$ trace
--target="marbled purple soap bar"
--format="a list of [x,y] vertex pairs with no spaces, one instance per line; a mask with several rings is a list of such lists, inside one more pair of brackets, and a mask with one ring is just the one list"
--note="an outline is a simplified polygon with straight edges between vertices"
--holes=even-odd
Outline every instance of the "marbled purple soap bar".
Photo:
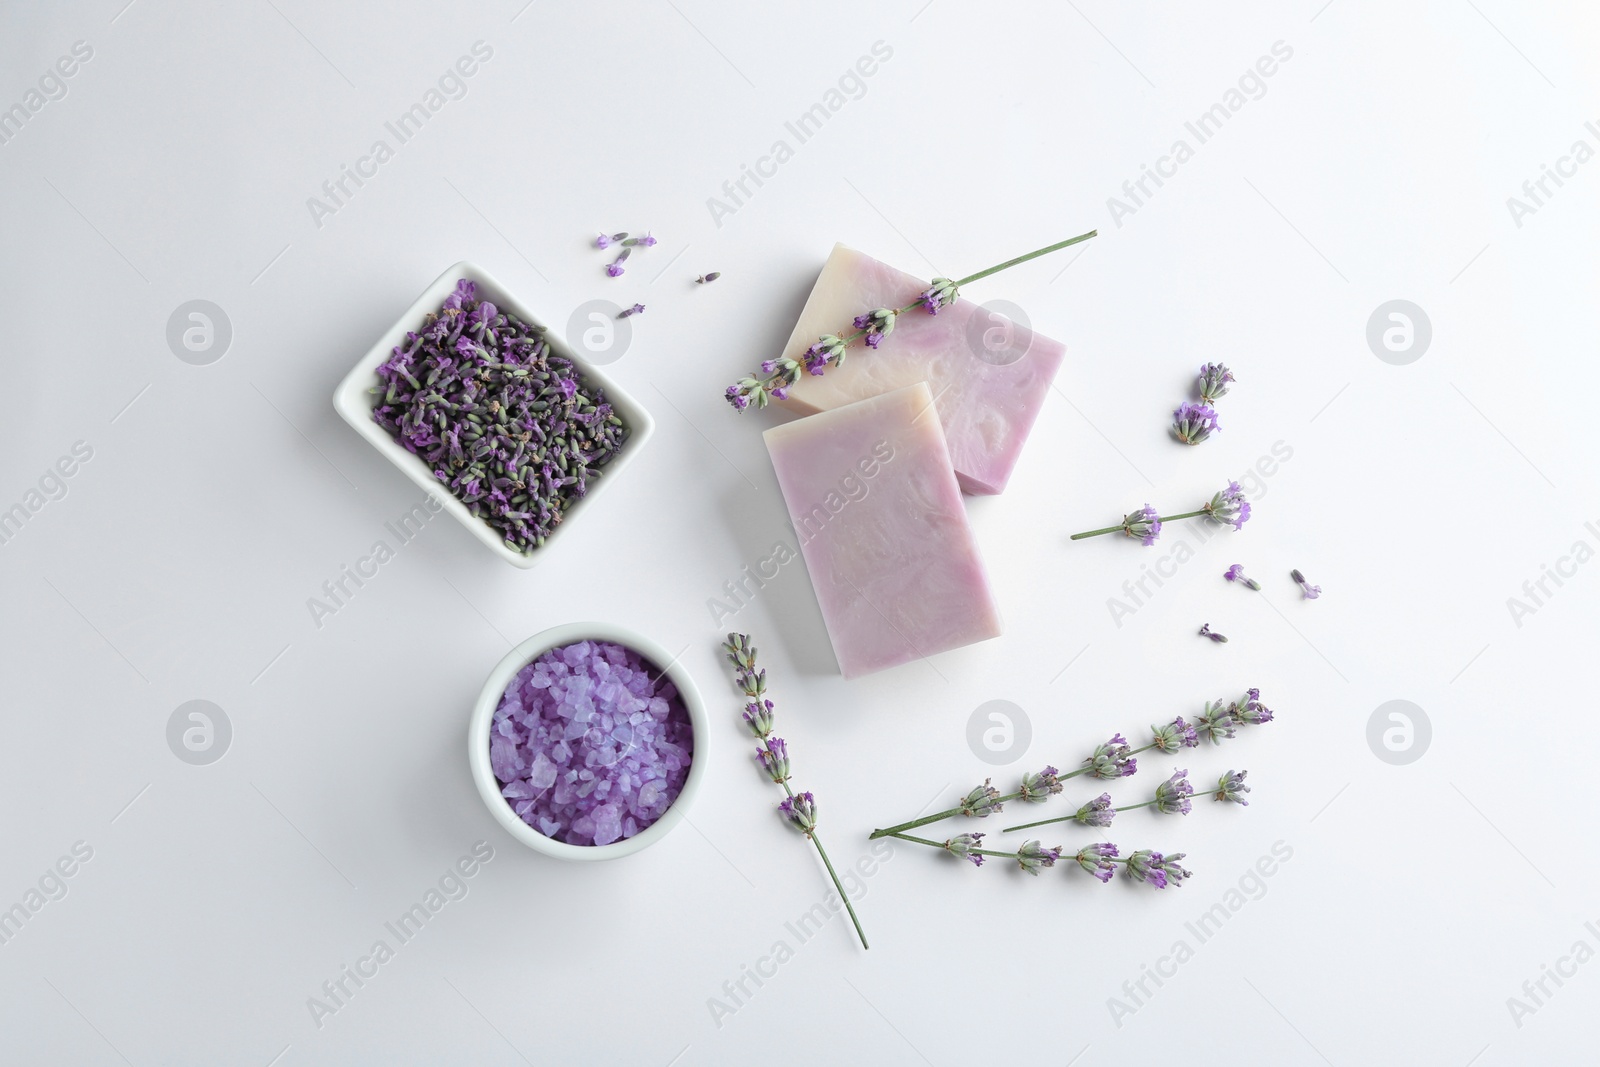
[[945,437],[927,385],[918,383],[767,430],[764,436],[842,674],[852,678],[999,635],[1003,631],[946,449]]
[[[934,316],[919,308],[901,315],[877,351],[853,345],[843,366],[829,369],[823,377],[804,374],[790,390],[784,406],[805,413],[829,410],[925,380],[932,389],[960,488],[971,494],[996,494],[1003,491],[1063,358],[1065,346],[962,298]],[[836,245],[816,282],[782,355],[796,359],[820,336],[847,330],[855,316],[878,307],[899,308],[909,303],[930,284],[844,246]]]

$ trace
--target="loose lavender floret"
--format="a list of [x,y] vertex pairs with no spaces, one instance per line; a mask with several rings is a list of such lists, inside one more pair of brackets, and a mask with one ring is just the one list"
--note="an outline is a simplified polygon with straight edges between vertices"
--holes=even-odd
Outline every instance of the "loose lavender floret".
[[1203,403],[1209,405],[1228,392],[1227,385],[1236,381],[1235,377],[1225,364],[1206,363],[1201,368],[1198,378],[1200,397]]
[[626,271],[622,264],[630,257],[632,249],[625,247],[605,269],[608,276],[613,277],[621,276]]
[[1131,757],[1131,749],[1123,735],[1118,732],[1107,742],[1096,747],[1092,754],[1084,761],[1092,777],[1104,780],[1116,779],[1131,776],[1137,772],[1137,760]]
[[430,313],[376,371],[381,382],[372,418],[429,467],[470,512],[487,522],[511,548],[527,554],[542,546],[589,484],[622,449],[629,433],[600,388],[584,382],[573,362],[552,352],[542,327],[532,326],[478,298],[475,283],[462,278],[437,313]]
[[1219,421],[1213,408],[1204,404],[1184,402],[1174,411],[1172,433],[1180,442],[1190,445],[1195,445],[1209,438],[1211,434],[1220,431]]
[[1118,849],[1116,845],[1108,843],[1098,843],[1081,849],[1074,855],[1074,859],[1082,869],[1104,883],[1109,883],[1117,867],[1113,861],[1118,855]]
[[1229,639],[1224,635],[1211,629],[1208,623],[1204,623],[1199,631],[1199,635],[1206,637],[1214,643],[1226,643]]
[[1230,566],[1224,574],[1225,579],[1230,582],[1237,582],[1257,592],[1261,589],[1259,582],[1246,576],[1243,571],[1242,565],[1236,563]]
[[1117,813],[1112,806],[1112,799],[1109,793],[1104,793],[1099,797],[1094,799],[1081,806],[1073,817],[1078,824],[1099,828],[1110,827]]
[[1302,573],[1297,568],[1291,571],[1292,578],[1302,590],[1304,599],[1317,599],[1321,594],[1320,586],[1311,586]]
[[645,305],[637,303],[630,308],[621,310],[616,317],[620,319],[643,313],[645,310]]
[[1158,784],[1154,801],[1154,806],[1158,812],[1165,814],[1176,814],[1187,815],[1192,809],[1191,798],[1195,792],[1187,779],[1187,770],[1176,770],[1169,779]]
[[1238,482],[1230,482],[1228,486],[1216,493],[1201,509],[1209,519],[1223,525],[1232,525],[1237,530],[1241,530],[1243,525],[1251,517],[1251,505],[1244,497]]
[[715,271],[696,277],[695,283],[703,285],[713,282],[722,276],[720,272]]
[[1062,850],[1058,847],[1044,847],[1038,840],[1031,840],[1024,843],[1017,853],[1018,863],[1022,870],[1036,877],[1041,869],[1052,867],[1059,858]]
[[1248,772],[1230,770],[1219,778],[1217,789],[1213,795],[1214,800],[1221,802],[1233,802],[1248,807],[1249,801],[1244,798],[1243,794],[1250,792],[1251,788],[1243,782]]
[[1162,528],[1162,523],[1155,509],[1147,504],[1140,509],[1123,517],[1122,529],[1126,536],[1139,539],[1145,547],[1154,546]]
[[693,733],[683,701],[666,675],[635,651],[613,643],[581,641],[545,652],[519,671],[501,697],[490,727],[490,763],[504,796],[519,818],[548,838],[576,845],[604,845],[636,835],[660,818],[681,793],[693,758]]
[[982,867],[986,857],[974,850],[981,848],[983,833],[963,833],[946,840],[943,844],[944,849],[954,855],[968,859],[976,866]]

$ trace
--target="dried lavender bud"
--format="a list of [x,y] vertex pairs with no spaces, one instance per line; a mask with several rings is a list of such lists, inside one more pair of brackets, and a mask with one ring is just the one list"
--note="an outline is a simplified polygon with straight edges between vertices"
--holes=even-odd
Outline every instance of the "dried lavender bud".
[[1122,530],[1126,536],[1140,539],[1145,548],[1154,545],[1162,528],[1162,523],[1155,509],[1147,504],[1142,508],[1123,517]]
[[1219,778],[1217,789],[1213,795],[1214,800],[1221,802],[1233,802],[1248,807],[1249,801],[1243,798],[1243,794],[1250,792],[1251,788],[1243,783],[1248,771],[1236,771],[1230,770]]
[[1105,743],[1096,747],[1092,754],[1084,761],[1092,777],[1107,780],[1131,776],[1137,772],[1137,760],[1131,757],[1131,749],[1123,735],[1118,733]]
[[1305,599],[1317,599],[1321,594],[1320,586],[1311,586],[1299,570],[1291,570],[1291,577],[1301,589]]
[[1175,753],[1184,747],[1196,747],[1200,741],[1196,728],[1187,723],[1182,717],[1177,717],[1169,725],[1151,727],[1153,737],[1152,746],[1167,754]]
[[759,739],[765,739],[769,736],[774,724],[773,704],[770,700],[753,701],[746,705],[743,715],[744,720],[755,736]]
[[1050,796],[1059,794],[1064,787],[1058,776],[1059,772],[1052,766],[1046,766],[1042,771],[1024,775],[1019,793],[1022,800],[1032,803],[1042,803]]
[[1237,582],[1257,592],[1261,589],[1259,582],[1246,576],[1240,564],[1233,564],[1224,574],[1225,579],[1230,582]]
[[630,308],[621,310],[616,317],[622,319],[645,312],[645,306],[637,303]]
[[1100,828],[1110,827],[1117,813],[1112,806],[1112,799],[1109,793],[1104,793],[1099,797],[1094,799],[1081,806],[1073,817],[1076,822],[1083,825]]
[[919,295],[919,301],[930,314],[936,315],[940,309],[956,302],[959,297],[959,286],[947,278],[934,278],[929,288]]
[[629,237],[628,232],[621,232],[612,235],[600,234],[595,241],[595,246],[600,249],[605,249],[616,243],[620,243]]
[[1080,868],[1104,883],[1109,883],[1116,869],[1114,860],[1118,855],[1118,849],[1116,845],[1108,843],[1098,843],[1079,850],[1074,857]]
[[1000,795],[987,778],[983,784],[973,788],[962,800],[959,805],[961,814],[971,817],[983,817],[1002,810],[1002,805],[999,799]]
[[1227,385],[1235,381],[1235,377],[1225,364],[1206,363],[1202,366],[1198,378],[1200,397],[1203,403],[1209,405],[1228,392]]
[[610,277],[618,277],[624,273],[623,263],[630,257],[632,249],[625,246],[611,264],[607,265],[606,272]]
[[809,836],[816,826],[816,808],[814,795],[809,792],[802,792],[786,799],[779,804],[779,810],[798,828]]
[[1178,863],[1184,856],[1183,852],[1169,856],[1150,850],[1139,850],[1130,855],[1125,862],[1128,875],[1157,889],[1180,885],[1182,881],[1193,875]]
[[1214,409],[1203,404],[1184,402],[1174,411],[1172,433],[1177,440],[1188,445],[1195,445],[1209,438],[1211,434],[1220,430],[1218,419]]
[[1154,801],[1154,806],[1158,812],[1165,814],[1176,814],[1187,815],[1192,809],[1191,797],[1195,791],[1187,780],[1187,770],[1176,770],[1169,779],[1158,784]]
[[1204,623],[1199,631],[1199,635],[1209,638],[1213,643],[1226,643],[1229,638],[1219,633],[1211,630],[1208,623]]
[[1205,513],[1206,517],[1222,525],[1233,525],[1236,530],[1240,530],[1251,514],[1251,506],[1244,497],[1238,482],[1230,482],[1227,487],[1215,494],[1208,503],[1202,505],[1201,511]]
[[646,247],[653,247],[658,241],[648,233],[643,236],[635,238],[631,237],[626,237],[621,243],[628,248],[639,246]]
[[1044,847],[1038,840],[1029,840],[1018,850],[1016,858],[1021,869],[1036,877],[1041,869],[1052,867],[1059,858],[1061,851],[1060,847]]
[[975,850],[980,849],[984,833],[963,833],[946,840],[942,847],[947,851],[956,856],[969,859],[975,866],[982,866],[985,858]]
[[695,284],[708,284],[720,278],[721,273],[716,271],[696,277]]
[[[621,449],[629,433],[598,388],[584,384],[572,362],[551,352],[542,327],[532,327],[487,301],[477,301],[475,284],[462,278],[437,312],[430,313],[376,371],[380,381],[373,419],[427,464],[469,510],[490,524],[509,546],[527,555],[545,543],[574,501],[586,493],[588,484]],[[530,451],[527,443],[536,436],[542,445]]]
[[790,778],[790,765],[785,740],[775,737],[767,737],[757,746],[756,755],[763,768],[774,783],[783,783]]

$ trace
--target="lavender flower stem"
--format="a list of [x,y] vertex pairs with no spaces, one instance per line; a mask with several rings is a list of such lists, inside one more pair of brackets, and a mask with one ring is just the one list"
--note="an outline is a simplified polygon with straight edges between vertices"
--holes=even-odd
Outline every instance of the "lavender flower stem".
[[809,836],[825,866],[842,901],[851,919],[853,925],[864,950],[870,949],[868,943],[848,895],[843,888],[825,849],[814,829]]
[[[897,832],[885,832],[887,836],[941,849],[945,847],[944,843]],[[1001,858],[1018,859],[1018,854],[1014,852],[1007,852],[978,848],[971,848],[966,851],[971,854]]]
[[1096,229],[1040,249],[1007,261],[959,280],[955,284],[959,287],[963,287],[975,281],[1028,261],[1090,239],[1098,235]]
[[[1074,541],[1096,536],[1123,531],[1125,527],[1122,523],[1111,527],[1074,534],[1069,539]],[[1203,509],[1197,511],[1167,516],[1160,516],[1154,521],[1161,522],[1166,522],[1203,516],[1208,513]]]

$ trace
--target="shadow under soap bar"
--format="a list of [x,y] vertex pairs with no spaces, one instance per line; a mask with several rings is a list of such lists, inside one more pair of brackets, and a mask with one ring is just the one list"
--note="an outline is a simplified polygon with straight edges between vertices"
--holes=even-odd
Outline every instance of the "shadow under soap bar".
[[947,453],[945,437],[926,384],[919,383],[770,429],[763,434],[843,676],[852,678],[1000,635],[1001,624]]
[[[825,411],[925,380],[933,391],[958,482],[967,494],[997,494],[1003,490],[1064,356],[1064,345],[962,299],[932,315],[920,307],[899,316],[893,330],[875,351],[858,342],[851,346],[843,365],[816,377],[803,372],[782,405],[803,413]],[[820,336],[847,330],[855,316],[879,307],[899,308],[913,301],[930,284],[842,245],[836,245],[816,282],[782,355],[797,360]]]

